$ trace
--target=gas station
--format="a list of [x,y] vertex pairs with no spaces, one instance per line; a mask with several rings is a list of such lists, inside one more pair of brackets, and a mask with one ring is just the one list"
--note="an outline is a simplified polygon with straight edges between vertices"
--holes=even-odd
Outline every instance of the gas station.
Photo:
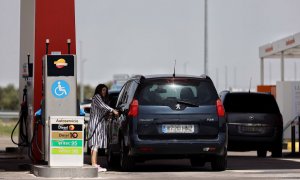
[[[55,178],[63,178],[67,177],[76,178],[93,178],[98,177],[98,173],[97,168],[90,165],[84,164],[84,146],[85,142],[84,131],[84,117],[80,116],[79,103],[77,95],[77,67],[78,63],[76,53],[75,5],[75,0],[28,0],[24,1],[20,1],[21,10],[20,29],[20,40],[19,83],[20,91],[19,99],[23,101],[22,106],[24,114],[21,115],[26,126],[21,126],[22,130],[27,133],[28,142],[27,147],[19,146],[21,152],[27,152],[32,162],[32,174],[38,177]],[[295,137],[300,137],[299,129],[300,103],[300,81],[285,81],[284,74],[284,64],[285,58],[300,58],[300,32],[274,42],[259,47],[260,69],[260,77],[261,85],[256,88],[261,92],[269,92],[275,95],[284,120],[284,139],[295,153],[296,149]],[[264,63],[266,59],[280,59],[281,65],[281,79],[274,85],[266,85],[264,81]],[[298,129],[294,128],[298,125]]]

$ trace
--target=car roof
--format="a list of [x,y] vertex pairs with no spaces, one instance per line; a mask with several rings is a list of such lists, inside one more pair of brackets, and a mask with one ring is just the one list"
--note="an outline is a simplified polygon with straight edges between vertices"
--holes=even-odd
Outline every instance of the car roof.
[[268,95],[268,96],[273,94],[266,92],[228,92],[228,93],[236,95]]
[[[134,79],[138,77],[142,77],[146,79],[164,78],[173,78],[173,74],[154,74],[152,75],[143,75],[145,76],[141,75],[135,76],[133,77]],[[175,78],[197,78],[208,79],[206,78],[211,79],[208,76],[204,75],[197,76],[195,75],[187,75],[181,74],[177,74],[176,73]]]

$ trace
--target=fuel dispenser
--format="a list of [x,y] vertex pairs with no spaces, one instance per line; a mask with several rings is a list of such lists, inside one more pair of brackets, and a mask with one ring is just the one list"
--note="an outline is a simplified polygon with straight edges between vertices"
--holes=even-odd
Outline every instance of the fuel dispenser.
[[[44,160],[50,163],[48,165],[58,166],[62,165],[69,166],[76,164],[80,166],[83,162],[83,136],[82,138],[83,130],[83,117],[77,116],[77,76],[76,55],[45,55],[43,58],[43,91],[42,114],[42,121],[44,125],[43,132],[43,137],[44,141],[43,145],[44,155]],[[70,159],[71,155],[77,158],[76,163]],[[55,162],[59,159],[58,163]],[[59,156],[61,155],[67,155],[65,156]]]
[[[13,143],[23,150],[25,149],[23,148],[28,148],[26,150],[30,159],[33,160],[32,154],[31,153],[31,149],[34,138],[33,139],[35,130],[32,125],[30,120],[32,119],[32,113],[33,109],[32,105],[29,101],[28,94],[31,94],[31,85],[33,74],[33,65],[30,61],[30,54],[27,54],[27,62],[23,63],[22,68],[22,77],[25,81],[22,96],[21,106],[19,115],[19,119],[17,123],[13,129],[11,133],[11,139],[12,143]],[[16,130],[19,125],[19,137],[18,141],[15,141],[14,138],[15,130]]]

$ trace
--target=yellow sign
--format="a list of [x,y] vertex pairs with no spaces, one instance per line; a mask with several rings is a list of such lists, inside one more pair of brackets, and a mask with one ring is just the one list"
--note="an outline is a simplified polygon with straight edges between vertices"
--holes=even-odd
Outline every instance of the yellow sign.
[[66,63],[66,60],[62,58],[61,58],[56,61],[54,61],[54,65],[55,64],[57,68],[62,68],[68,65],[68,63]]
[[82,155],[82,148],[75,147],[67,148],[63,147],[65,148],[52,148],[51,150],[51,154],[66,155]]

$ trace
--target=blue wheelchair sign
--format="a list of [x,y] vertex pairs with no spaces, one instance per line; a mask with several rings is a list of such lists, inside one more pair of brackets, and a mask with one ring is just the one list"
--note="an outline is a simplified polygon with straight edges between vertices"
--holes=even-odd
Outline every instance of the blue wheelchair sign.
[[55,81],[52,85],[52,95],[56,98],[64,98],[69,95],[70,91],[70,87],[68,83],[66,81],[62,80],[59,80]]

